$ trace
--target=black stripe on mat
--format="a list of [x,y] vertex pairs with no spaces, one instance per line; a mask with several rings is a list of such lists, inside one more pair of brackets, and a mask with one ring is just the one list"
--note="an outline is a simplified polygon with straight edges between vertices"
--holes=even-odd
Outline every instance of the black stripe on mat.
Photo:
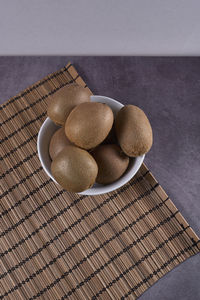
[[[119,252],[114,256],[107,261],[106,263],[96,270],[81,282],[75,287],[66,294],[60,299],[64,299],[72,295],[75,291],[81,287],[86,283],[87,283],[94,277],[104,269],[116,259],[120,257],[121,255],[125,253],[129,250],[139,242],[149,235],[146,232],[145,234],[132,243],[128,246]],[[66,273],[69,271],[67,271],[62,274],[62,275],[49,285],[35,295],[28,300],[31,300],[36,299],[36,298],[41,296],[45,292],[51,288],[66,276]],[[174,214],[162,221],[163,226],[164,225],[166,221],[167,222],[173,217],[174,217]],[[162,224],[160,223],[156,225],[159,227]],[[153,228],[148,232],[152,233]]]
[[[177,219],[175,219],[177,223],[176,226],[178,223],[178,226],[182,227],[180,228],[185,228],[183,224],[181,223],[179,219],[175,218]],[[171,213],[172,213],[172,211],[168,205],[166,205],[167,210]],[[189,239],[191,239],[191,238],[190,234],[186,231],[186,234]],[[163,198],[159,195],[160,194],[156,192],[156,193],[160,200],[161,199]],[[186,241],[187,241],[186,237],[185,240]]]
[[[7,158],[17,150],[24,146],[36,137],[37,137],[38,133],[36,133],[36,134],[32,136],[26,140],[21,144],[14,148],[9,152],[8,152],[3,156],[0,157],[0,160],[4,160],[2,159]],[[76,80],[78,77],[75,78],[75,79]],[[87,87],[87,85],[84,86]],[[68,82],[69,83],[72,81]]]
[[[30,196],[32,196],[36,193],[42,188],[44,187],[52,181],[53,180],[49,179],[47,180],[38,187],[31,191],[27,194],[20,200],[10,207],[2,212],[0,216],[1,219],[2,217],[13,209],[20,205],[23,201],[27,200]],[[24,181],[30,178],[27,177],[30,177],[34,175],[34,172],[32,173],[26,177],[22,179]],[[41,205],[46,206],[48,202],[49,204],[50,199],[46,201]],[[14,184],[11,188],[12,189],[16,188],[15,187]],[[38,173],[38,172],[40,168],[36,170],[36,173]],[[19,184],[18,182],[17,186]]]
[[[154,211],[158,209],[164,205],[164,202],[162,202],[152,208],[148,211],[138,217],[137,219],[126,226],[121,230],[107,240],[89,254],[72,268],[72,271],[79,267],[81,264],[98,252],[101,248],[106,246],[106,245],[126,231],[130,228],[131,228],[141,220],[143,219]],[[23,260],[18,264],[14,266],[1,275],[0,274],[0,279],[4,278],[7,275],[14,271],[19,267],[20,267],[25,263],[32,259],[34,257],[40,253],[37,251],[42,248],[44,249],[45,248],[41,247],[34,253],[30,256]],[[48,267],[54,263],[69,251],[73,248],[70,246],[67,248],[57,256],[51,261],[36,272],[37,274],[35,275],[38,275],[38,271],[40,273],[46,269]],[[59,237],[60,234],[54,237],[56,241]],[[71,273],[71,270],[67,272]],[[50,243],[51,241],[47,242]]]
[[[49,203],[54,199],[64,193],[64,190],[62,190],[56,193],[56,194],[46,201],[44,202],[35,209],[32,211],[27,215],[19,220],[19,221],[8,228],[3,232],[0,234],[0,238],[6,235],[6,234],[20,225],[37,212]],[[38,187],[25,196],[21,202],[28,199],[31,196],[36,193],[41,189],[51,182],[53,181],[50,179],[49,179]],[[58,217],[59,213],[58,214],[49,219],[48,221],[42,224],[38,229],[39,231],[39,228],[41,229],[45,227],[51,222]],[[17,243],[17,244],[21,244],[21,241],[23,240],[24,241],[28,239],[30,237],[35,235],[37,230],[30,234],[24,239],[23,239]],[[4,253],[2,254],[1,252],[0,256],[1,258],[4,254]],[[15,245],[12,248],[16,249],[16,245]]]
[[[27,180],[29,179],[36,174],[43,170],[43,169],[44,168],[40,167],[22,179],[17,183],[12,186],[7,190],[0,195],[0,199],[1,199],[11,192],[16,188],[22,184]],[[2,212],[0,215],[0,219],[1,218],[10,211],[14,208],[18,206],[22,201],[20,200],[10,207]]]
[[193,244],[193,246],[197,247],[198,251],[199,250],[199,246],[198,245],[200,242],[200,240],[196,241],[192,238],[190,237],[191,240]]
[[53,79],[67,71],[72,65],[71,63],[68,67],[64,67],[63,69],[58,72],[54,73],[56,74],[51,75],[47,78],[41,81],[37,84],[36,84],[32,87],[28,89],[24,92],[23,91],[20,95],[16,96],[10,100],[8,100],[8,102],[0,106],[0,110],[1,110],[6,107],[10,104],[24,96],[28,94],[34,90],[39,87],[43,84],[47,82],[52,79]]
[[[116,259],[120,257],[121,255],[125,253],[129,250],[134,246],[135,246],[136,241],[135,241],[129,245],[125,248],[119,252],[114,256],[110,259],[106,263],[96,270],[81,282],[77,284],[78,285],[71,290],[64,296],[60,299],[62,300],[65,299],[70,296],[78,289],[86,283],[90,282],[88,281],[90,280],[106,267],[110,264]],[[145,238],[157,228],[166,223],[170,221],[170,219],[177,213],[175,213],[164,220],[152,228],[142,236],[142,239],[140,238],[136,239],[139,240],[143,240]],[[153,250],[150,252],[153,252],[151,255],[154,253],[155,249],[154,252]],[[35,299],[34,297],[30,299]],[[147,254],[148,256],[148,253]]]
[[[96,270],[96,271],[86,278],[74,288],[65,295],[66,297],[62,298],[63,299],[69,296],[70,296],[79,288],[90,280],[102,270],[106,267],[116,259],[126,252],[138,243],[143,240],[150,234],[155,230],[166,223],[170,221],[170,219],[174,217],[176,213],[170,216],[152,228],[142,236],[125,248],[118,253],[114,256],[106,263]],[[57,258],[55,258],[49,263],[41,269],[37,271],[29,277],[28,277],[24,280],[5,293],[3,296],[4,297],[16,290],[28,282],[39,274],[44,270],[55,262]],[[65,272],[64,272],[61,277],[58,278],[53,282],[45,288],[39,292],[37,292],[39,293],[28,300],[36,299],[36,298],[41,296],[45,292],[51,288],[56,284],[62,279],[73,271],[74,270],[69,270]],[[83,236],[85,237],[84,240],[87,236]]]
[[16,151],[23,147],[24,146],[32,140],[37,137],[38,133],[37,133],[33,135],[22,143],[23,144],[19,144],[18,146],[14,148],[9,152],[8,152],[4,155],[0,157],[0,161],[5,159],[6,158],[7,158],[11,155]]
[[[1,138],[0,144],[1,144],[6,141],[10,138],[14,136],[17,133],[29,125],[33,123],[43,117],[46,113],[47,112],[44,112],[36,118],[31,120],[23,125],[23,126],[19,128],[7,136],[2,139]],[[65,84],[61,86],[55,90],[53,91],[55,92],[64,86],[75,81],[76,81],[76,79],[80,76],[78,75],[77,77],[66,84]],[[46,97],[47,97],[47,94],[46,96],[42,96],[39,100],[41,101],[42,100]],[[6,120],[2,123],[2,125],[5,124]],[[51,95],[53,93],[49,93],[48,96]]]
[[135,291],[141,286],[144,284],[155,275],[156,275],[162,270],[166,268],[166,267],[180,256],[184,254],[188,251],[192,249],[192,246],[188,246],[190,247],[185,248],[171,258],[165,263],[160,267],[152,272],[149,276],[145,278],[140,282],[132,288],[131,288],[129,292],[127,293],[122,297],[121,296],[121,300],[123,300],[128,297],[131,293]]
[[47,94],[40,97],[34,102],[30,104],[24,108],[20,110],[1,123],[0,122],[0,126],[6,125],[5,124],[13,119],[20,114],[31,108],[37,104],[44,100],[55,93],[60,89],[65,86],[76,81],[79,76],[78,74],[77,77],[73,79],[68,82],[67,82],[52,90],[48,93]]
[[[97,293],[97,294],[92,297],[92,300],[94,300],[96,299],[104,292],[114,284],[120,280],[122,278],[129,272],[139,265],[139,264],[143,262],[150,257],[157,251],[159,250],[169,242],[178,237],[178,236],[183,234],[186,229],[184,229],[182,230],[177,232],[171,236],[167,239],[165,240],[156,247],[156,248],[149,252],[140,259],[135,263],[127,269],[120,274],[119,276],[114,279]],[[153,276],[149,277],[152,278]]]
[[46,115],[46,112],[44,112],[38,116],[34,119],[33,119],[26,123],[22,126],[16,130],[14,131],[10,134],[2,139],[1,138],[0,144],[1,144],[8,140],[16,134],[18,133],[25,128],[35,122],[39,120]]
[[[53,181],[50,179],[48,179],[35,189],[33,190],[29,193],[24,196],[21,200],[17,202],[8,209],[2,212],[1,218],[5,214],[12,210],[14,208],[18,206],[24,201],[28,199],[30,197],[36,193],[41,189],[43,188],[51,182]],[[49,203],[54,199],[54,196],[48,200],[44,202],[33,211],[25,217],[29,218],[31,213],[35,214],[36,212],[45,206]],[[10,227],[5,230],[5,231],[0,234],[0,237],[2,237],[7,234],[7,233],[13,229],[13,228]],[[26,220],[23,218],[24,219],[19,219],[21,220],[13,225],[14,226],[18,226]],[[63,192],[65,191],[62,191],[56,194],[58,197]],[[3,254],[0,254],[0,258],[2,255]],[[18,224],[19,222],[20,224]]]
[[[179,226],[181,226],[181,228],[186,228],[184,226],[179,219],[176,218],[176,220]],[[194,246],[195,241],[191,237],[189,233],[189,232],[186,231],[186,234],[189,239],[192,240]],[[166,205],[166,207],[171,214],[172,212],[172,211],[168,205]],[[163,198],[159,195],[160,194],[156,192],[156,193],[161,200]],[[198,249],[198,245],[196,245],[197,247]],[[186,240],[187,242],[187,239]]]
[[[81,196],[75,200],[69,205],[62,210],[57,214],[50,218],[48,221],[44,223],[33,232],[8,249],[4,252],[0,254],[0,257],[2,257],[18,247],[18,246],[22,244],[37,233],[44,228],[58,217],[62,215],[64,213],[69,209],[75,205],[81,200],[85,198],[87,196]],[[149,171],[148,170],[145,174],[139,177],[133,181],[119,189],[119,191],[107,198],[100,204],[84,215],[74,223],[70,225],[71,227],[72,228],[80,222],[86,217],[88,216],[95,211],[100,208],[104,205],[111,200],[115,198],[120,194],[131,186],[133,186],[135,183],[140,182]],[[20,223],[21,224],[27,219],[40,209],[45,206],[51,201],[57,197],[61,194],[65,192],[62,189],[60,192],[55,195],[38,207],[28,215],[26,216],[17,223],[10,227],[6,229],[6,232],[1,233],[1,236],[3,236],[9,231],[16,228],[16,225]],[[66,228],[61,235],[69,230],[69,228]]]
[[20,161],[15,165],[7,170],[2,174],[0,175],[0,179],[1,179],[3,178],[11,172],[18,168],[20,166],[24,163],[30,160],[35,156],[36,156],[37,152],[36,150],[35,152],[34,152],[28,156],[24,158],[24,159]]

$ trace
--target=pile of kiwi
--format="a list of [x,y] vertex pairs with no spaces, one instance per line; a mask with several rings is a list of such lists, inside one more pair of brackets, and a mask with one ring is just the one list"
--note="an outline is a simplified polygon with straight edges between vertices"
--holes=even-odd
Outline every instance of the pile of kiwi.
[[72,192],[81,192],[89,188],[96,182],[103,185],[109,184],[120,178],[126,170],[129,164],[129,157],[136,157],[146,153],[150,150],[153,141],[151,126],[148,119],[143,111],[139,108],[133,105],[126,105],[118,112],[115,119],[112,111],[110,107],[104,103],[90,102],[90,94],[88,90],[82,87],[77,84],[73,83],[62,88],[49,99],[47,113],[49,117],[59,128],[52,136],[49,147],[49,153],[52,160],[51,167],[52,174],[57,182],[66,190]]

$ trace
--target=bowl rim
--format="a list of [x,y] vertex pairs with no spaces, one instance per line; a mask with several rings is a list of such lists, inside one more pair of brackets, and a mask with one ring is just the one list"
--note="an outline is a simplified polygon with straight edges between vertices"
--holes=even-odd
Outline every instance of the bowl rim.
[[[99,195],[111,192],[118,189],[124,185],[134,177],[140,168],[144,160],[145,156],[145,154],[135,158],[136,164],[134,171],[135,172],[131,172],[133,169],[133,167],[129,170],[127,174],[126,173],[121,176],[118,180],[110,184],[106,185],[101,185],[93,187],[77,194],[82,195],[89,195],[87,196]],[[57,184],[58,184],[51,173],[48,170],[42,158],[41,147],[41,142],[40,144],[42,134],[45,127],[48,126],[48,123],[53,123],[49,117],[47,117],[42,124],[39,130],[38,136],[37,139],[37,149],[40,162],[44,170],[49,177]],[[117,104],[121,109],[124,105],[118,101],[109,97],[98,95],[91,95],[90,97],[92,102],[101,102],[102,99],[106,99],[110,102]]]
[[42,158],[41,147],[40,143],[44,128],[46,127],[48,122],[52,122],[50,118],[48,117],[47,117],[42,124],[39,131],[37,139],[37,150],[40,162],[44,170],[49,177],[57,184],[58,184],[52,175],[48,170],[46,167],[46,166]]

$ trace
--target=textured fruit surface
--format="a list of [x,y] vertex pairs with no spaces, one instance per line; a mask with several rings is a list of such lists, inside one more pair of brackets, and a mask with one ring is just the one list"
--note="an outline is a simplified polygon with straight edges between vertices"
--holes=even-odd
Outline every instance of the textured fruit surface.
[[53,175],[55,179],[62,187],[68,191],[73,192],[81,192],[91,187],[94,183],[97,175],[98,169],[97,165],[93,157],[86,151],[77,147],[70,145],[68,145],[58,154],[52,162],[51,166],[51,170]]
[[101,143],[105,139],[109,133],[112,127],[114,118],[113,113],[111,109],[108,105],[102,103],[92,102],[88,102],[79,105],[74,108],[68,117],[65,124],[65,132],[70,141],[76,145],[84,149],[90,149],[95,147]]
[[127,105],[122,108],[118,113],[116,117],[115,124],[115,129],[118,141],[120,146],[126,155],[132,157],[136,157],[146,153],[149,151],[152,145],[153,141],[152,129],[149,121],[147,117],[143,111],[139,107],[132,105]]
[[60,89],[55,93],[50,98],[48,103],[47,114],[52,121],[56,124],[61,126],[64,125],[67,118],[70,113],[75,106],[82,103],[91,101],[90,100],[90,93],[88,90],[77,84],[73,83],[66,86]]
[[54,133],[51,139],[49,147],[49,153],[52,160],[56,157],[59,152],[66,146],[72,144],[68,139],[65,134],[64,128],[62,127],[61,127]]
[[108,144],[106,145],[101,145],[94,149],[92,153],[91,153],[97,163],[98,167],[98,174],[96,180],[97,183],[104,184],[108,184],[113,182],[120,178],[123,175],[127,168],[129,163],[129,157],[124,154],[119,146],[114,144]]

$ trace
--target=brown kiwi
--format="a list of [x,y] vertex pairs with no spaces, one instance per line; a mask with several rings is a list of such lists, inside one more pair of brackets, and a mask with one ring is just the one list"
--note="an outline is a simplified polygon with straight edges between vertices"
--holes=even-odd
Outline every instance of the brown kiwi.
[[120,146],[125,154],[131,157],[136,157],[144,154],[148,152],[152,146],[153,140],[152,128],[148,119],[144,112],[138,107],[133,105],[127,105],[122,108],[118,113],[116,117],[115,124],[115,129],[118,141]]
[[65,134],[64,128],[62,127],[61,127],[54,133],[51,139],[49,147],[49,153],[52,160],[57,156],[57,155],[65,146],[73,144],[68,140],[68,139]]
[[63,126],[69,114],[73,108],[77,105],[81,103],[88,102],[90,101],[90,94],[89,90],[77,84],[73,83],[65,86],[60,89],[55,93],[53,94],[49,100],[47,111],[48,116],[55,124]]
[[113,113],[111,109],[108,105],[102,103],[94,102],[87,102],[79,105],[74,108],[71,112],[66,121],[65,126],[65,133],[68,138],[72,142],[76,145],[84,149],[90,149],[95,147],[101,143],[106,137],[110,131],[112,127],[114,118]]
[[108,144],[106,145],[102,145],[98,146],[95,150],[93,150],[91,154],[92,154],[98,166],[98,174],[96,180],[97,183],[102,184],[109,184],[115,181],[121,177],[123,175],[127,168],[129,163],[129,157],[128,157],[124,154],[119,146],[115,144]]
[[51,167],[52,174],[57,182],[65,189],[70,192],[77,192],[75,193],[81,192],[91,187],[94,183],[97,175],[98,169],[97,165],[93,157],[86,151],[77,147],[72,145],[68,145],[58,154],[52,162]]

